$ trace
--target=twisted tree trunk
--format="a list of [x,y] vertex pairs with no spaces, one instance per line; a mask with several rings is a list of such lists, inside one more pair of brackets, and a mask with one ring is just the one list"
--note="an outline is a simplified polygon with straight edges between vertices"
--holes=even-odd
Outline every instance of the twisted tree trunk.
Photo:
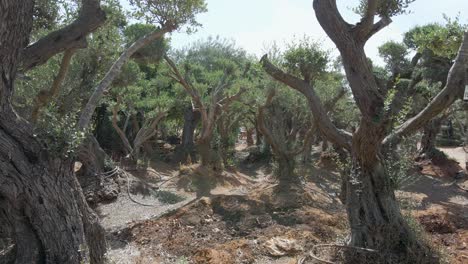
[[[25,69],[50,54],[56,54],[64,41],[68,41],[70,36],[76,33],[80,38],[88,33],[72,31],[61,38],[55,33],[54,41],[48,45],[42,45],[40,40],[29,49],[22,51],[28,43],[33,19],[33,1],[3,0],[0,5],[0,37],[2,44],[0,52],[0,120],[0,211],[1,223],[9,222],[12,227],[15,246],[15,263],[103,263],[105,250],[104,231],[100,225],[97,217],[87,204],[77,180],[73,173],[72,160],[59,158],[48,150],[47,146],[35,136],[31,124],[18,116],[11,106],[11,99],[21,52],[33,52],[42,47],[47,49],[48,53],[38,57],[31,56],[35,61],[22,61]],[[95,17],[89,18],[89,22],[96,22],[88,27],[83,23],[79,29],[92,31],[99,24],[96,20],[103,22],[102,12],[99,8],[99,1],[83,0],[83,9],[77,21],[89,14],[86,10],[90,8]]]
[[105,250],[105,244],[104,231],[100,225],[97,217],[85,201],[81,188],[74,174],[71,160],[62,160],[49,154],[41,143],[30,134],[31,129],[27,123],[22,120],[11,110],[4,108],[0,117],[0,169],[2,176],[0,182],[0,210],[10,218],[15,230],[14,239],[16,246],[16,263],[102,263]]

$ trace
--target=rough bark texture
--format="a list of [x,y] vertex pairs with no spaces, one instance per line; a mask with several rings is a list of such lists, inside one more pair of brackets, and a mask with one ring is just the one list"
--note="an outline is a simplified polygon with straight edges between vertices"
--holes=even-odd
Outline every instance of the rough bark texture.
[[278,168],[277,175],[279,182],[279,191],[288,193],[292,187],[296,187],[301,185],[299,178],[294,172],[296,163],[295,161],[295,157],[284,155],[280,155],[282,156],[277,156]]
[[100,146],[98,140],[93,136],[88,136],[78,149],[78,154],[77,159],[82,165],[78,172],[76,173],[78,180],[84,190],[85,194],[91,187],[94,188],[100,185],[100,174],[104,173],[105,169],[105,162],[106,154]]
[[82,0],[81,3],[82,7],[80,11],[79,15],[75,21],[69,25],[59,30],[52,32],[43,38],[25,48],[24,49],[21,56],[21,70],[26,71],[47,62],[52,56],[70,49],[83,48],[87,47],[86,38],[87,36],[101,26],[106,21],[106,16],[104,12],[100,7],[100,0]]
[[[314,88],[310,83],[285,72],[271,64],[265,55],[262,59],[262,64],[267,73],[277,80],[302,93],[308,100],[311,111],[321,134],[334,144],[349,151],[353,162],[353,170],[346,184],[346,202],[351,230],[350,242],[352,246],[373,248],[396,257],[398,263],[411,260],[404,259],[412,252],[425,252],[420,244],[414,241],[411,231],[402,218],[391,187],[381,153],[382,149],[398,143],[402,137],[410,135],[415,132],[461,97],[465,86],[468,58],[468,32],[465,33],[464,40],[448,76],[445,87],[421,112],[392,131],[392,113],[398,109],[398,103],[391,105],[392,109],[385,115],[384,102],[386,90],[373,74],[371,64],[367,58],[364,49],[367,40],[391,22],[390,16],[380,15],[380,21],[375,22],[379,1],[369,0],[364,2],[366,9],[360,22],[354,25],[345,21],[338,10],[336,0],[314,0],[313,5],[318,22],[337,47],[340,52],[347,78],[355,101],[362,115],[359,127],[353,134],[337,129],[327,116],[325,108],[315,93]],[[412,90],[417,82],[414,77],[408,88]],[[387,262],[391,260],[385,259],[381,262]]]
[[[345,70],[355,101],[362,115],[359,127],[352,137],[351,148],[351,155],[353,162],[353,169],[348,180],[346,202],[351,230],[350,244],[353,246],[373,248],[383,252],[389,252],[398,259],[398,263],[411,260],[405,259],[413,252],[425,252],[419,242],[415,241],[411,231],[403,220],[394,195],[381,154],[382,145],[395,144],[403,137],[416,131],[449,106],[461,96],[465,82],[465,75],[468,52],[468,33],[465,33],[465,39],[448,77],[445,88],[431,102],[427,107],[414,117],[404,123],[394,131],[388,131],[391,118],[382,114],[384,105],[385,89],[381,88],[372,73],[372,68],[364,53],[364,46],[367,40],[391,21],[389,17],[382,16],[379,22],[373,23],[376,15],[375,1],[369,0],[365,14],[360,23],[353,25],[347,23],[339,13],[335,0],[314,0],[313,6],[318,20],[323,29],[336,45],[342,57]],[[413,257],[413,260],[424,261],[423,259]],[[332,140],[328,133],[322,134]]]
[[[380,161],[371,166],[362,167],[359,161],[355,160],[353,166],[346,188],[346,199],[348,218],[352,232],[349,242],[350,245],[367,248],[376,249],[387,254],[387,257],[381,256],[377,263],[413,263],[421,261],[417,263],[437,263],[437,259],[432,256],[424,256],[429,250],[417,242],[412,231],[402,216],[392,188],[390,188],[389,179],[385,168]],[[352,263],[357,260],[351,257],[348,262]]]
[[16,246],[16,263],[102,263],[105,250],[104,232],[99,223],[97,217],[88,206],[72,169],[72,161],[60,159],[47,152],[46,146],[34,136],[32,126],[16,114],[10,103],[21,52],[27,45],[32,23],[33,1],[1,0],[0,5],[0,37],[2,44],[0,51],[0,126],[0,184],[0,217],[6,217],[1,222],[9,222],[14,231],[12,235]]

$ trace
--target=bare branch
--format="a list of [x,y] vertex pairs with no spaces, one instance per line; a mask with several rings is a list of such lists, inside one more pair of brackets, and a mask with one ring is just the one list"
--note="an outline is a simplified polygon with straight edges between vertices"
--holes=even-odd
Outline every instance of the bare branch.
[[182,86],[195,102],[196,107],[201,109],[204,108],[201,98],[197,91],[193,88],[191,84],[190,85],[182,75],[173,61],[166,55],[165,54],[164,58],[171,70],[173,74],[169,75],[169,76],[182,85]]
[[[167,111],[163,111],[165,112],[159,112],[156,116],[156,117],[151,120],[149,126],[145,128],[140,129],[139,134],[138,132],[134,142],[134,147],[139,146],[150,139],[156,135],[157,131],[157,129],[156,131],[158,125],[161,121],[163,119],[167,116]],[[142,131],[142,133],[140,136],[140,131]]]
[[125,133],[118,125],[118,113],[120,110],[120,105],[122,100],[120,96],[119,96],[115,105],[112,109],[113,116],[112,117],[112,125],[122,141],[127,155],[133,152],[133,148],[132,148],[128,139]]
[[[381,109],[384,105],[384,99],[381,93],[376,79],[373,74],[372,67],[364,51],[364,46],[367,39],[363,39],[361,35],[356,36],[350,26],[344,22],[336,6],[336,0],[314,0],[314,8],[316,16],[320,24],[330,38],[335,44],[339,50],[341,55],[348,80],[355,100],[365,120],[369,122],[375,122],[372,120],[378,120],[377,114],[381,112]],[[370,32],[377,30],[389,21],[383,19],[374,25]],[[366,34],[368,39],[370,35]]]
[[354,31],[357,36],[359,37],[366,36],[371,30],[373,28],[375,16],[378,8],[379,0],[368,0],[367,2],[366,11],[364,15],[361,19],[359,23],[354,27]]
[[374,35],[387,26],[392,22],[391,18],[387,17],[384,16],[376,23],[371,27],[369,31],[365,32],[367,33],[361,37],[361,41],[365,43],[368,40]]
[[275,66],[269,61],[266,55],[262,57],[261,62],[265,71],[275,79],[298,91],[304,95],[308,101],[309,107],[313,115],[315,121],[319,126],[319,130],[331,141],[341,147],[349,150],[351,146],[351,134],[342,130],[337,129],[328,116],[325,108],[316,94],[312,86],[298,78],[284,72]]
[[220,105],[223,111],[227,110],[227,108],[229,108],[232,103],[238,100],[239,100],[243,93],[245,93],[246,90],[243,86],[237,93],[231,96],[226,97],[220,100],[217,104]]
[[412,134],[423,126],[432,119],[443,111],[458,99],[463,96],[465,85],[467,85],[468,71],[468,32],[465,32],[464,39],[454,63],[449,72],[446,85],[439,93],[421,112],[398,127],[395,132],[385,138],[383,144],[390,144],[398,141],[404,136]]
[[166,33],[171,32],[176,29],[176,28],[171,25],[154,31],[149,34],[142,37],[133,43],[130,47],[125,50],[117,60],[113,64],[99,84],[95,89],[86,106],[83,110],[78,123],[78,128],[82,130],[86,129],[89,125],[92,116],[98,104],[104,93],[110,86],[114,79],[120,74],[122,66],[130,59],[132,55],[140,49],[148,45],[154,41],[158,39],[163,37]]
[[44,64],[51,57],[66,50],[76,48],[76,49],[85,48],[87,45],[86,40],[86,36],[97,29],[104,23],[106,16],[100,5],[100,0],[82,0],[82,6],[78,18],[71,24],[59,30],[52,32],[24,49],[21,56],[22,57],[21,66],[22,71],[27,71],[34,67]]
[[279,153],[283,152],[281,148],[277,145],[276,141],[265,124],[265,111],[268,106],[270,106],[275,95],[275,90],[271,89],[267,95],[267,99],[264,105],[259,106],[257,116],[257,122],[259,131],[261,132],[272,148],[275,153]]
[[48,104],[53,98],[57,96],[60,90],[61,85],[65,78],[67,74],[71,61],[76,49],[73,48],[65,51],[62,59],[59,71],[53,81],[52,87],[49,91],[45,90],[40,91],[36,97],[34,101],[35,101],[31,115],[31,120],[34,124],[36,122],[40,114],[42,108]]

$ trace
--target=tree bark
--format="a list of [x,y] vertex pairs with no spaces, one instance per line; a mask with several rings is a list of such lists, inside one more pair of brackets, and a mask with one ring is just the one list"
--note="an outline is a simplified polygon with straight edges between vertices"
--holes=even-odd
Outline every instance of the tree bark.
[[437,152],[436,146],[435,145],[438,133],[439,133],[442,125],[442,118],[434,118],[428,123],[424,126],[423,131],[423,135],[421,139],[421,150],[420,154],[425,156],[423,157],[427,158],[432,158]]
[[31,115],[31,121],[36,123],[39,117],[41,110],[49,104],[51,100],[55,98],[59,94],[60,88],[66,76],[74,53],[75,53],[75,49],[69,49],[64,52],[60,67],[59,72],[54,79],[51,89],[49,91],[45,90],[41,90],[34,100],[35,101]]
[[190,105],[184,109],[184,124],[183,128],[181,144],[177,147],[176,161],[183,163],[187,163],[189,159],[189,155],[191,161],[196,161],[195,150],[195,146],[194,142],[195,130],[200,120],[200,115],[198,111],[194,111]]
[[248,128],[246,131],[246,140],[247,146],[251,146],[254,145],[253,133],[254,129],[255,128]]
[[16,263],[103,263],[105,250],[104,230],[99,224],[97,217],[87,204],[73,171],[73,160],[57,158],[47,150],[47,146],[34,135],[32,125],[18,116],[11,106],[11,99],[21,52],[28,43],[33,19],[33,1],[3,0],[0,5],[0,37],[2,44],[0,51],[0,117],[0,176],[0,217],[6,217],[14,228],[14,239],[16,246]]
[[13,112],[2,111],[0,119],[0,170],[2,175],[0,186],[0,197],[6,202],[1,205],[1,210],[7,211],[11,208],[14,219],[17,263],[33,263],[37,262],[52,263],[103,263],[105,248],[104,230],[100,227],[98,218],[88,206],[85,200],[80,186],[73,172],[72,161],[55,158],[44,150],[42,144],[31,135],[29,125],[23,121]]
[[100,6],[100,0],[81,0],[81,9],[76,20],[67,26],[51,33],[25,48],[24,49],[21,56],[21,71],[27,71],[45,63],[52,57],[57,54],[65,51],[71,49],[86,48],[87,44],[86,39],[87,35],[93,32],[103,24],[106,19],[106,15]]
[[82,163],[81,169],[77,172],[77,176],[81,186],[89,186],[93,185],[95,186],[100,184],[101,179],[97,176],[104,172],[106,154],[100,146],[98,141],[94,136],[90,135],[86,139],[81,145],[78,150],[77,160]]
[[[352,231],[348,242],[350,246],[373,249],[378,251],[387,253],[389,255],[381,255],[376,263],[387,263],[391,258],[396,263],[414,263],[413,261],[420,261],[417,263],[438,263],[437,258],[427,253],[431,251],[423,244],[419,242],[403,217],[391,186],[385,165],[379,160],[372,165],[363,164],[354,156],[353,161],[352,170],[345,188],[346,194],[345,198],[349,224]],[[348,256],[347,263],[355,263],[360,260],[355,258],[355,256]]]

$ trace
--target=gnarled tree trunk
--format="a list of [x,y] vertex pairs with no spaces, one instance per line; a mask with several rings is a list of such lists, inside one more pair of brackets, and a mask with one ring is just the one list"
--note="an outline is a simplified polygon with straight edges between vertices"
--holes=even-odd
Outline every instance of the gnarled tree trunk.
[[72,161],[56,158],[46,152],[43,145],[29,133],[31,130],[27,123],[21,120],[12,110],[7,111],[4,107],[0,119],[0,170],[2,176],[0,182],[0,208],[10,219],[15,231],[13,239],[16,245],[16,263],[34,263],[38,262],[49,263],[102,263],[105,250],[105,244],[104,231],[100,225],[97,217],[87,204],[85,200],[80,186],[73,172]]
[[[7,219],[1,219],[0,223],[9,222],[14,231],[12,234],[16,249],[15,263],[103,263],[105,248],[104,230],[99,224],[97,217],[88,206],[73,171],[72,160],[59,158],[48,152],[47,146],[34,135],[32,126],[16,114],[11,105],[11,97],[13,93],[17,69],[21,53],[28,43],[33,19],[33,1],[3,0],[0,5],[0,37],[2,44],[0,52],[0,120],[0,216]],[[60,39],[55,32],[55,40],[44,46],[40,40],[28,51],[33,52],[41,47],[49,48],[49,53],[56,54],[55,45],[61,45],[74,31]],[[87,15],[86,7],[99,13],[89,21],[103,20],[98,15],[103,15],[98,2],[90,0],[83,0],[84,11],[80,13],[78,20]],[[27,59],[40,59],[32,55],[23,61],[23,67],[31,66]],[[95,28],[93,23],[90,30]],[[83,30],[86,25],[81,25]]]
[[[353,163],[352,170],[347,181],[344,189],[346,192],[345,199],[348,216],[349,224],[352,231],[348,242],[350,246],[374,249],[380,252],[385,252],[392,255],[383,255],[373,254],[377,258],[376,263],[415,263],[411,261],[419,260],[423,263],[438,263],[436,256],[428,256],[427,253],[431,251],[423,244],[418,241],[409,225],[402,215],[387,173],[387,169],[381,160],[376,158],[376,162],[371,165],[364,165],[355,156]],[[354,251],[352,255],[349,256],[348,263],[356,263],[362,260],[362,256],[356,255]]]

